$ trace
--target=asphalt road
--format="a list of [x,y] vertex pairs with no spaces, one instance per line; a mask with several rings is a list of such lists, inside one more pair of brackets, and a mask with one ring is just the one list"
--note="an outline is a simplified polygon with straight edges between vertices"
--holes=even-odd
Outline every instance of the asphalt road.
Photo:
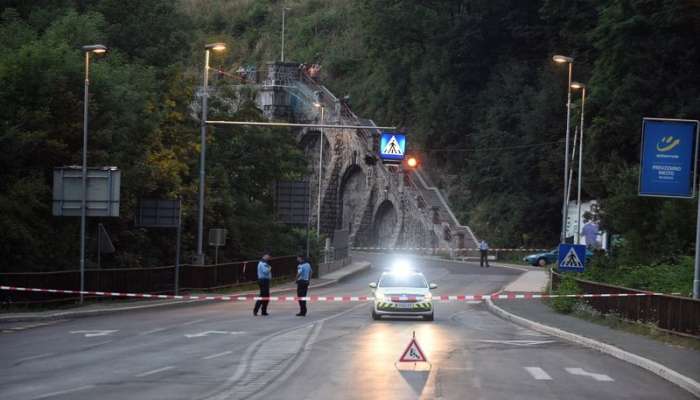
[[[252,304],[225,302],[156,310],[147,310],[48,323],[15,330],[3,325],[0,337],[0,399],[40,399],[416,399],[692,399],[690,394],[646,371],[603,354],[516,326],[489,313],[483,304],[437,303],[435,322],[406,319],[371,320],[369,303],[311,303],[308,317],[296,317],[296,303],[271,303],[269,317],[252,316]],[[438,286],[437,294],[471,294],[496,292],[521,272],[502,268],[481,269],[477,266],[440,261],[415,260],[415,264]],[[378,276],[382,267],[377,256],[356,256],[373,260],[373,270],[334,286],[310,293],[317,295],[361,295],[370,293],[367,284]],[[414,332],[431,365],[395,365]]]

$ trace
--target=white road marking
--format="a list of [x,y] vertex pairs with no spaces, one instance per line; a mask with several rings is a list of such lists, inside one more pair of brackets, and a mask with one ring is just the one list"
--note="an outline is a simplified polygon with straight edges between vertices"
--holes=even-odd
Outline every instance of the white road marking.
[[57,391],[49,393],[44,394],[36,397],[33,397],[32,400],[38,400],[61,395],[65,394],[72,393],[79,391],[90,389],[95,387],[95,385],[84,385],[86,386],[82,386],[74,388],[61,391]]
[[232,335],[236,335],[246,333],[242,331],[205,331],[203,332],[192,334],[185,334],[184,336],[188,338],[192,338],[203,337],[207,336],[211,334]]
[[615,380],[607,375],[588,372],[581,368],[564,368],[567,372],[573,375],[582,376],[586,376],[592,378],[597,381],[602,382],[612,382]]
[[83,334],[85,338],[86,337],[90,337],[105,336],[111,335],[113,333],[118,332],[118,330],[79,330],[77,331],[71,331],[68,333],[73,334]]
[[223,352],[207,356],[201,359],[208,360],[216,358],[227,355],[232,353],[232,351],[225,351]]
[[53,355],[57,353],[44,353],[42,354],[41,354],[33,356],[25,357],[17,360],[16,363],[19,363],[32,360],[48,357]]
[[504,344],[518,346],[529,346],[545,344],[554,343],[556,342],[553,340],[475,340],[478,342],[491,343]]
[[164,367],[145,372],[134,376],[138,377],[144,377],[148,376],[162,372],[176,368],[173,366],[167,366],[165,367]]
[[184,323],[183,323],[177,326],[187,326],[195,324],[200,322],[204,322],[206,320],[204,319],[199,319],[191,321]]
[[61,319],[63,320],[55,320],[51,321],[41,322],[25,325],[18,326],[7,328],[10,331],[19,331],[45,326],[67,321],[66,319]]
[[[223,400],[231,398],[236,394],[240,394],[240,389],[237,385],[251,369],[251,364],[256,367],[254,357],[261,349],[263,343],[267,343],[277,336],[283,336],[288,333],[314,326],[314,325],[348,314],[366,306],[366,304],[359,304],[351,308],[306,324],[280,330],[258,339],[249,346],[243,355],[234,374],[228,378],[226,382],[220,385],[214,390],[214,394],[210,394],[204,399],[209,400]],[[258,395],[268,391],[279,385],[280,380],[275,379],[271,382],[266,382],[267,386],[263,392],[259,392]],[[305,350],[297,360],[303,360],[309,352]],[[288,368],[287,371],[294,371],[294,368]],[[296,362],[291,366],[296,367]]]
[[541,368],[537,367],[524,367],[525,370],[530,373],[531,376],[536,380],[552,380],[551,376]]
[[106,344],[113,342],[115,340],[108,340],[104,341],[95,343],[91,343],[91,344],[85,347],[85,348],[89,348],[89,349],[93,348]]
[[150,334],[160,332],[169,329],[169,327],[163,327],[161,328],[156,328],[148,331],[142,332],[141,331],[140,335],[148,335]]

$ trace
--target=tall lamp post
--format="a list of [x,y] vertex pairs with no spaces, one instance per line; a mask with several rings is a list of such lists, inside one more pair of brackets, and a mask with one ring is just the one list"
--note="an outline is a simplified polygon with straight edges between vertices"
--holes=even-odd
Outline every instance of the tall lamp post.
[[[317,210],[317,234],[320,238],[321,212],[321,199],[322,181],[323,173],[322,175],[323,161],[323,146],[324,132],[323,128],[320,128],[319,153],[319,170],[318,187]],[[314,107],[320,108],[320,112],[321,124],[324,124],[324,111],[325,107],[319,102],[314,103]]]
[[574,59],[571,57],[560,55],[555,55],[552,59],[553,61],[561,64],[565,63],[568,64],[567,104],[566,123],[565,155],[564,160],[564,196],[562,210],[562,214],[561,243],[564,243],[566,239],[566,225],[568,210],[568,197],[567,193],[568,189],[568,174],[570,131],[571,94],[572,72]]
[[83,137],[82,156],[82,179],[81,208],[80,255],[80,303],[82,304],[84,299],[83,292],[85,289],[85,281],[84,276],[86,256],[85,247],[87,207],[87,157],[88,135],[88,119],[89,97],[89,77],[90,53],[98,54],[102,54],[107,51],[107,47],[100,44],[82,46],[82,49],[85,54],[85,70],[84,93]]
[[586,85],[579,82],[572,82],[570,86],[573,89],[580,89],[582,94],[581,101],[580,124],[579,132],[578,171],[577,194],[577,221],[576,244],[580,244],[581,222],[581,201],[582,179],[582,163],[583,145],[584,123],[584,116],[586,96]]
[[286,11],[287,11],[291,10],[289,8],[283,7],[282,10],[282,20],[281,41],[281,62],[285,61],[284,51],[285,47],[285,21]]
[[205,45],[205,62],[203,78],[202,111],[200,141],[200,173],[198,209],[197,253],[197,264],[204,264],[203,245],[204,206],[205,180],[206,139],[207,124],[208,80],[210,50],[221,51],[226,49],[225,43],[214,43]]

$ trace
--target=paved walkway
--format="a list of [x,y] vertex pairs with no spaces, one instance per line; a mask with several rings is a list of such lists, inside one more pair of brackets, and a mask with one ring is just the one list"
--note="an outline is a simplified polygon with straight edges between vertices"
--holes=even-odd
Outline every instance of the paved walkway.
[[[700,382],[700,351],[667,344],[650,338],[590,322],[576,317],[555,312],[551,307],[539,300],[499,300],[494,302],[498,307],[523,318],[615,346],[626,351],[657,362],[695,380]],[[529,271],[507,286],[504,291],[531,291],[540,292],[547,282],[547,274],[543,271]]]

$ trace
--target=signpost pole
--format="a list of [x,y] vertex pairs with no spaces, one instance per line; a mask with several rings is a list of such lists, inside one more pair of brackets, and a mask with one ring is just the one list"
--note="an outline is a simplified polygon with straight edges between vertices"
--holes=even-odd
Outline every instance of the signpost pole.
[[693,293],[693,299],[700,299],[700,195],[699,193],[698,206],[698,210],[696,226],[696,240],[695,249],[694,270]]
[[306,260],[308,260],[310,256],[310,216],[311,212],[310,208],[311,206],[310,193],[311,195],[310,187],[310,183],[311,179],[309,178],[308,184],[306,186],[305,201],[306,199],[306,211],[307,215],[306,226],[306,247],[305,251],[306,255]]
[[98,238],[97,253],[98,257],[97,258],[98,269],[101,269],[101,256],[102,242],[101,225],[103,224],[98,224],[98,228],[97,237]]
[[179,295],[179,282],[180,260],[181,231],[182,223],[181,221],[182,213],[181,199],[178,199],[178,221],[176,237],[176,245],[175,266],[175,270],[174,285],[175,295]]

